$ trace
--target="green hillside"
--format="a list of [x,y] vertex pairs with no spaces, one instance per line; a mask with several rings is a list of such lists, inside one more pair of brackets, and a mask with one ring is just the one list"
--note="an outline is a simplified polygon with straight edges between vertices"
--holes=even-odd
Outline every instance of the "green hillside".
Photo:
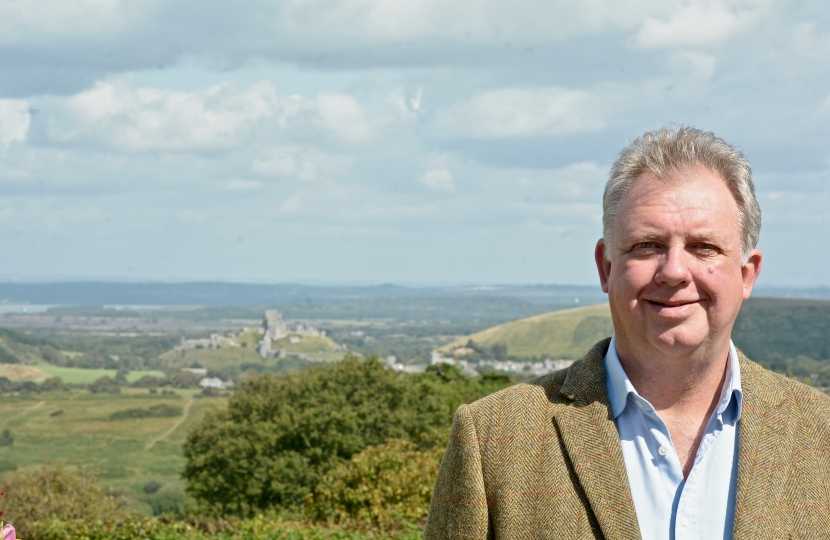
[[[731,335],[736,346],[754,360],[765,363],[780,371],[798,371],[787,359],[809,357],[821,365],[830,363],[830,301],[765,298],[751,298],[744,303]],[[610,336],[613,331],[608,305],[604,304],[554,312],[517,320],[488,329],[457,340],[439,349],[444,354],[464,352],[464,346],[470,338],[478,345],[488,348],[498,344],[506,344],[509,357],[579,358],[598,340]]]
[[500,344],[507,344],[507,354],[512,357],[545,357],[553,359],[574,359],[580,357],[598,340],[611,335],[613,331],[608,304],[600,304],[544,314],[518,320],[490,328],[455,341],[439,349],[445,355],[462,348],[471,338],[478,346],[490,347]]

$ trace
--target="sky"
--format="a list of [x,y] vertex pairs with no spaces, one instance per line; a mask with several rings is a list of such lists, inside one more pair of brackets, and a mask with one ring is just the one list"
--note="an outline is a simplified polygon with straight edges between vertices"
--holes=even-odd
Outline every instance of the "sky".
[[86,279],[336,283],[527,283],[596,284],[593,248],[601,232],[601,193],[616,153],[644,132],[668,125],[692,125],[712,131],[743,150],[752,165],[763,218],[760,247],[765,257],[760,285],[830,286],[830,18],[830,4],[821,1],[529,0],[239,0],[0,0],[0,280]]

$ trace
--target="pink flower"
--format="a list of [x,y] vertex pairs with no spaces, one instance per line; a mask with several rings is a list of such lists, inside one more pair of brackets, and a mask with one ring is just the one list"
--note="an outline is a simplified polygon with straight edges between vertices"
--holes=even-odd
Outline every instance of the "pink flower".
[[2,530],[2,540],[16,540],[16,533],[14,527],[11,525],[5,525]]

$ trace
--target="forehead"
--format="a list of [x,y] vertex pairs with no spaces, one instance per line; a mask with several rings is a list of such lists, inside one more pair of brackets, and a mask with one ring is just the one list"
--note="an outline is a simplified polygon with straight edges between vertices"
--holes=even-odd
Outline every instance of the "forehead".
[[663,232],[675,234],[694,234],[705,231],[720,236],[740,236],[738,205],[724,180],[717,173],[702,167],[693,167],[660,178],[652,173],[645,173],[635,180],[621,199],[614,222],[614,231],[625,235],[636,231],[654,229],[654,233]]

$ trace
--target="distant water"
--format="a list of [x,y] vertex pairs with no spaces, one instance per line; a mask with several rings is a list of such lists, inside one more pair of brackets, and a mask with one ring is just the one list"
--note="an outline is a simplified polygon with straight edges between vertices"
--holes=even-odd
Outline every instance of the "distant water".
[[31,314],[36,313],[42,313],[55,306],[55,305],[25,304],[10,304],[0,303],[0,315],[8,313],[27,313]]

